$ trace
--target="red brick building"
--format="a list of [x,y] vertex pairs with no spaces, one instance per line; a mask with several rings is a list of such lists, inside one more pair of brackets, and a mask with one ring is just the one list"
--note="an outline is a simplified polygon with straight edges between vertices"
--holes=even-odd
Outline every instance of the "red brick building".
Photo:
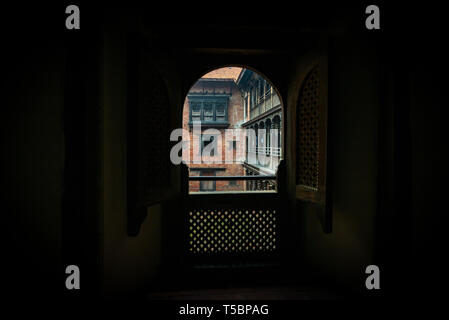
[[[243,98],[236,82],[243,68],[230,67],[214,70],[200,78],[190,90],[184,102],[183,115],[183,129],[189,132],[190,146],[189,157],[183,152],[183,160],[187,162],[190,176],[240,176],[244,175],[243,163],[245,156],[244,140],[233,139],[225,142],[225,129],[239,129],[244,121]],[[206,191],[245,191],[244,181],[189,181],[189,192]],[[201,139],[194,129],[194,123],[201,123]],[[226,163],[226,152],[232,155],[232,163]],[[208,153],[208,148],[212,148],[215,142],[215,149]],[[195,163],[195,157],[202,160],[201,163]],[[203,163],[211,160],[214,163]]]

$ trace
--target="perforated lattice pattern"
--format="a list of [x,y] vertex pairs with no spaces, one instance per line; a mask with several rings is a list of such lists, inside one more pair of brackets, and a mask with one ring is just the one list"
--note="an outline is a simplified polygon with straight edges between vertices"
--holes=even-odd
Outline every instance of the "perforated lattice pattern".
[[193,210],[189,211],[189,251],[193,253],[211,253],[244,252],[273,252],[276,248],[276,210],[270,209],[257,210],[241,209],[236,210],[232,209],[226,209],[224,210]]
[[315,67],[307,76],[300,91],[298,110],[298,146],[297,177],[297,184],[305,186],[316,190],[318,189],[319,151],[319,88],[318,67]]

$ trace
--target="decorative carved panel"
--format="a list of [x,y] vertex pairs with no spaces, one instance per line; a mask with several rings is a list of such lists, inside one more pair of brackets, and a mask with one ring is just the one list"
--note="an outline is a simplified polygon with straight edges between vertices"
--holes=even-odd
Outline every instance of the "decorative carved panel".
[[296,184],[316,191],[318,190],[319,162],[319,147],[320,133],[319,122],[320,118],[319,109],[319,86],[318,67],[314,67],[305,79],[299,94],[299,100],[297,113],[298,117],[297,128],[297,171]]
[[301,58],[299,64],[299,69],[298,78],[300,79],[296,112],[296,135],[295,139],[296,143],[296,198],[304,202],[313,204],[316,209],[325,232],[331,232],[332,216],[332,208],[330,191],[327,185],[329,181],[327,174],[328,151],[327,149],[328,139],[327,135],[328,127],[328,108],[327,103],[328,99],[327,76],[327,55],[323,52],[310,53],[310,54]]
[[272,252],[276,250],[276,209],[211,209],[207,210],[189,210],[189,251],[192,253],[242,253],[249,252],[253,253]]

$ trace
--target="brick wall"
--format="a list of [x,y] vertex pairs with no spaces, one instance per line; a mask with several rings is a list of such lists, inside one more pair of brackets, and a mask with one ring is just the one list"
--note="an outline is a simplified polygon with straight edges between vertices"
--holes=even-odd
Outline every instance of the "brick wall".
[[[243,99],[239,90],[234,81],[232,79],[228,81],[204,81],[198,82],[191,88],[190,92],[207,92],[211,93],[215,90],[216,93],[231,93],[228,104],[228,119],[229,125],[228,129],[240,128],[240,125],[243,121]],[[229,143],[225,143],[225,130],[221,128],[213,128],[220,132],[222,139],[218,139],[217,144],[218,149],[221,150],[221,158],[217,155],[214,157],[205,157],[204,160],[213,160],[221,162],[206,164],[207,163],[196,164],[192,163],[188,164],[189,168],[212,168],[219,168],[225,170],[216,170],[216,176],[231,176],[244,175],[244,169],[241,163],[225,164],[226,149],[229,148]],[[189,103],[187,97],[184,102],[183,115],[183,129],[189,132],[189,137],[191,142],[190,149],[190,161],[192,162],[194,158],[193,132],[189,125]],[[238,181],[234,182],[226,181],[216,181],[216,191],[244,191],[244,181]],[[244,159],[245,141],[237,142],[236,150],[233,150],[233,157],[239,159]],[[200,181],[190,181],[189,186],[191,192],[199,191]],[[200,171],[190,170],[190,176],[200,175]],[[186,153],[183,153],[183,158],[186,159]],[[202,128],[203,131],[210,128]],[[197,148],[194,152],[198,152]]]

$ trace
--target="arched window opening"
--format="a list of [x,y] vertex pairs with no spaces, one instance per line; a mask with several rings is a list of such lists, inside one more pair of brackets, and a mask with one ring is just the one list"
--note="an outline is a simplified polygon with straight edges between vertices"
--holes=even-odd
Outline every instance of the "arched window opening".
[[[189,193],[222,192],[277,192],[276,179],[276,171],[282,157],[281,136],[282,126],[281,119],[283,108],[280,96],[269,80],[260,74],[250,69],[239,67],[227,67],[214,70],[201,77],[190,89],[185,99],[183,113],[183,140],[189,140],[188,148],[183,149],[183,161],[189,169]],[[208,140],[203,136],[214,136],[213,143]]]

